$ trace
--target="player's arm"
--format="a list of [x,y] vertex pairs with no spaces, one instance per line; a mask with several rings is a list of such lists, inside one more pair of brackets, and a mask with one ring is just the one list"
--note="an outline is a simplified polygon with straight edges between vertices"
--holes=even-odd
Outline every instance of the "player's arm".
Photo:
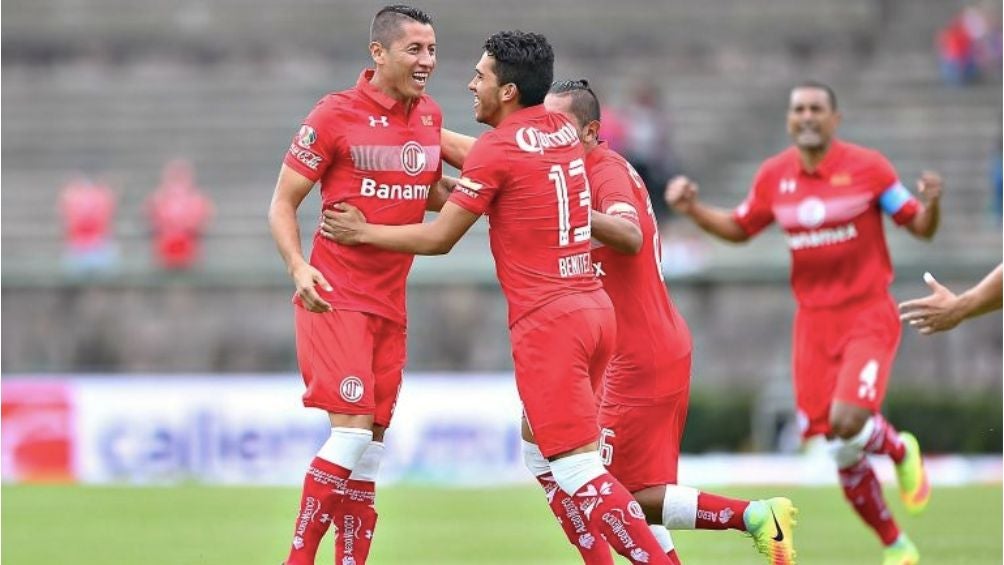
[[455,177],[444,176],[432,186],[427,200],[426,211],[439,212],[448,200],[458,181]]
[[939,226],[940,214],[940,198],[943,186],[943,181],[938,173],[931,171],[924,171],[917,183],[918,192],[923,205],[920,210],[906,226],[909,232],[916,237],[929,240],[934,236]]
[[331,229],[322,230],[322,235],[344,245],[357,245],[366,244],[388,250],[419,255],[439,255],[448,253],[459,239],[469,230],[479,216],[452,202],[447,202],[437,216],[431,222],[403,225],[383,225],[367,223],[364,216],[357,208],[345,203],[335,204],[335,210],[326,210],[324,223]]
[[462,169],[467,156],[475,142],[476,138],[462,134],[443,128],[441,131],[441,145],[442,159],[452,166],[458,169]]
[[931,273],[925,273],[924,279],[933,292],[929,296],[904,302],[899,305],[902,320],[907,322],[924,335],[952,329],[965,320],[1002,308],[1002,292],[1004,292],[1004,275],[1000,264],[979,283],[958,296],[935,280]]
[[[635,255],[640,252],[643,242],[642,231],[638,225],[627,218],[591,210],[591,227],[592,237],[611,248],[620,253],[630,255]],[[633,207],[627,206],[633,211]]]
[[731,242],[743,242],[749,239],[750,235],[739,223],[735,218],[731,210],[703,204],[697,198],[699,188],[698,184],[683,176],[678,176],[668,182],[664,195],[666,203],[674,210],[679,213],[688,216],[703,230],[713,235]]
[[271,232],[288,272],[294,281],[296,292],[307,309],[313,312],[322,312],[330,310],[332,306],[319,296],[314,287],[320,285],[327,290],[332,289],[321,273],[306,261],[302,252],[299,229],[296,213],[300,204],[313,187],[314,182],[283,163],[269,208],[268,217]]

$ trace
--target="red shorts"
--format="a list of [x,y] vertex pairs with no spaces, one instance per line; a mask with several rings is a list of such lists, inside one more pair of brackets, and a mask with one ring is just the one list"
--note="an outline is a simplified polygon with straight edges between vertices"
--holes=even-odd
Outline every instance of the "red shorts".
[[837,400],[878,412],[884,399],[889,377],[901,336],[901,326],[895,303],[888,295],[876,299],[832,309],[813,309],[799,308],[795,316],[793,346],[793,373],[799,424],[803,437],[830,433],[829,413],[832,402]]
[[605,396],[600,408],[599,423],[601,428],[600,453],[610,473],[631,492],[654,486],[677,483],[680,446],[687,416],[689,397],[689,377],[690,365],[688,361],[669,371],[687,371],[686,379],[677,379],[675,375],[665,376],[687,384],[670,395],[660,398],[657,402],[637,403],[620,403],[611,401],[609,395]]
[[298,363],[307,389],[303,397],[304,406],[321,408],[330,413],[356,415],[374,415],[375,424],[389,426],[399,391],[406,357],[406,331],[404,326],[382,317],[357,311],[335,310],[325,313],[313,313],[298,305],[294,307]]
[[599,381],[612,354],[616,337],[616,322],[612,306],[605,292],[599,290],[588,294],[562,297],[540,308],[516,322],[511,329],[516,382],[527,420],[542,454],[548,458],[594,442],[598,440],[597,405],[592,383]]

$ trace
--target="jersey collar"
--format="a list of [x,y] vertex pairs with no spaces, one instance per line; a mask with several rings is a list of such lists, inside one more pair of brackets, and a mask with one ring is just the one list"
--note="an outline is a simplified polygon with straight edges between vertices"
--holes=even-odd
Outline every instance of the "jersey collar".
[[531,120],[545,115],[548,113],[542,104],[526,107],[513,112],[507,116],[495,128],[501,127],[512,121]]
[[837,138],[833,138],[826,153],[814,171],[810,172],[805,169],[800,157],[798,157],[799,166],[801,171],[806,174],[813,174],[822,177],[829,177],[833,172],[844,152],[844,143]]
[[382,91],[370,82],[375,73],[375,69],[364,69],[359,76],[356,87],[361,93],[372,100],[383,108],[389,111],[400,111],[399,102]]

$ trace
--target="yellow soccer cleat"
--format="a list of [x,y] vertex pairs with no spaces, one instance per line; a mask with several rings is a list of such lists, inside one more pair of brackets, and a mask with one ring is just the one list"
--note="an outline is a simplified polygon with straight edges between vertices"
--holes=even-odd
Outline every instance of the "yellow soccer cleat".
[[926,507],[930,499],[931,491],[927,474],[925,469],[919,444],[915,436],[908,432],[900,432],[899,436],[905,447],[905,455],[902,461],[895,466],[901,497],[908,512],[915,515],[921,513]]
[[775,565],[790,565],[796,563],[793,535],[793,529],[796,524],[797,510],[789,499],[780,497],[751,502],[743,516],[748,533],[753,539],[754,545],[758,552],[768,558],[768,563]]
[[920,559],[919,552],[916,547],[905,534],[901,534],[892,545],[885,547],[883,555],[883,565],[916,565]]

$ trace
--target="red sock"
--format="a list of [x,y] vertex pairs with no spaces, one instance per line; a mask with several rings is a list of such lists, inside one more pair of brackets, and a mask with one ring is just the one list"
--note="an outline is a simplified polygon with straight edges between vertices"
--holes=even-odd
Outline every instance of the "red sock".
[[671,565],[682,565],[682,564],[674,548],[667,553],[667,556]]
[[900,463],[903,459],[905,455],[905,447],[899,437],[898,433],[892,425],[888,423],[881,414],[876,413],[872,417],[875,426],[873,431],[864,448],[865,452],[869,453],[889,455],[895,463]]
[[333,508],[340,497],[351,471],[316,456],[311,463],[304,480],[299,513],[297,517],[292,545],[288,556],[285,565],[313,565],[319,543],[331,524]]
[[578,507],[618,554],[628,558],[631,563],[648,563],[665,564],[670,562],[650,530],[640,506],[626,489],[607,472],[589,481],[572,496]]
[[375,507],[375,483],[350,479],[346,485],[344,494],[335,506],[333,520],[340,533],[336,545],[336,564],[351,563],[361,565],[365,563],[371,546],[377,518]]
[[898,538],[900,531],[892,516],[883,497],[880,484],[867,458],[863,457],[860,461],[850,467],[839,470],[839,477],[845,496],[863,521],[877,533],[885,546],[892,543]]
[[571,497],[559,488],[550,473],[537,477],[538,481],[544,489],[550,508],[556,517],[570,543],[579,551],[585,565],[614,565],[609,546],[596,527],[591,525],[583,515]]
[[732,529],[747,531],[743,517],[745,511],[749,504],[748,500],[735,499],[707,493],[699,492],[697,503],[697,514],[694,528],[715,530]]

